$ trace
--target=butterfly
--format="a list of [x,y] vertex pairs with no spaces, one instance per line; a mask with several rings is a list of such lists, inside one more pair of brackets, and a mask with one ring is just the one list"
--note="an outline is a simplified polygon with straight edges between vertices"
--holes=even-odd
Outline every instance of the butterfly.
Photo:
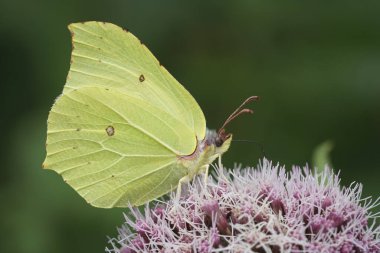
[[225,131],[225,125],[242,113],[249,113],[253,110],[242,108],[245,104],[257,99],[256,95],[248,98],[225,122],[219,131],[207,129],[204,115],[200,107],[191,95],[159,62],[142,42],[128,31],[110,23],[92,21],[69,24],[73,46],[70,68],[62,94],[57,98],[49,113],[47,125],[46,157],[42,168],[54,170],[91,205],[103,208],[137,206],[166,194],[183,182],[191,180],[195,175],[207,172],[210,163],[227,151],[233,137]]

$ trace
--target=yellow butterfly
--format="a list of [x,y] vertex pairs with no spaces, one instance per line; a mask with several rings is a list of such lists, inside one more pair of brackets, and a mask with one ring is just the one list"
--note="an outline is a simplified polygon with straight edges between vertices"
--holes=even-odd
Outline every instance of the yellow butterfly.
[[194,175],[207,172],[209,165],[229,148],[232,136],[224,131],[226,125],[240,114],[253,111],[242,107],[247,103],[258,98],[253,96],[249,98],[228,118],[219,131],[207,130],[203,112],[191,94],[163,67],[146,47],[131,33],[111,23],[95,22],[74,23],[68,27],[72,34],[73,46],[70,70],[62,93],[53,105],[48,118],[47,155],[42,167],[54,170],[63,176],[64,180],[92,205],[105,208],[133,205],[140,205],[159,197],[177,187],[179,183],[192,179]]

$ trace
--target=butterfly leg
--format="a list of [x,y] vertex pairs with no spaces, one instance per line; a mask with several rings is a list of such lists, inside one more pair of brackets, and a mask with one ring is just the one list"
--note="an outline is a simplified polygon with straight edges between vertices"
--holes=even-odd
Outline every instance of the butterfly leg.
[[204,184],[206,187],[208,180],[208,175],[209,169],[209,165],[206,165],[205,168],[204,173],[203,177],[204,175]]
[[222,168],[223,168],[222,160],[222,156],[221,153],[218,157],[218,165],[219,169]]
[[218,163],[219,175],[221,177],[227,182],[228,182],[228,180],[223,171],[222,156],[223,155],[219,155],[218,159]]
[[177,189],[176,199],[179,200],[180,200],[180,199],[182,192],[182,187],[185,183],[186,184],[190,182],[190,180],[189,176],[185,176],[183,177],[179,180],[179,181]]

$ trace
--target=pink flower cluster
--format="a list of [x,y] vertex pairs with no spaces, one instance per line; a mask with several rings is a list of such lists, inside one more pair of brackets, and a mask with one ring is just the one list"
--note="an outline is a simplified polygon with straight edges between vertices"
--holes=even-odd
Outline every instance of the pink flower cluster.
[[145,252],[187,252],[191,253],[226,252],[286,252],[299,253],[303,252],[350,253],[373,253],[380,252],[380,227],[376,225],[375,220],[378,216],[370,211],[379,204],[378,200],[373,202],[369,199],[361,199],[362,188],[360,184],[353,184],[348,188],[340,187],[338,175],[334,174],[327,168],[321,173],[314,173],[307,168],[293,167],[289,173],[282,167],[264,159],[255,169],[251,168],[228,170],[221,168],[216,168],[214,176],[209,176],[206,185],[203,179],[197,178],[189,185],[186,192],[179,198],[173,194],[168,202],[155,202],[145,207],[144,213],[132,208],[126,217],[126,224],[118,230],[118,238],[110,239],[110,245],[106,252],[126,253]]

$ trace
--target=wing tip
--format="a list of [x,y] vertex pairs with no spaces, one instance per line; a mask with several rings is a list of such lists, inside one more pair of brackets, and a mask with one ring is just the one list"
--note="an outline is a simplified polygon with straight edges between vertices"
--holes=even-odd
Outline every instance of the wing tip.
[[48,161],[48,157],[47,156],[41,165],[41,168],[47,170],[45,169],[50,169],[50,165]]
[[98,23],[103,23],[105,24],[106,22],[91,20],[87,21],[82,21],[70,23],[68,26],[68,29],[71,30],[75,28],[80,26],[84,26],[93,24]]
[[67,25],[69,26],[67,26],[70,31],[72,31],[79,27],[99,25],[110,26],[116,27],[121,29],[124,30],[128,31],[127,29],[123,29],[115,24],[114,24],[110,22],[105,21],[101,21],[89,20],[90,21],[86,21],[74,22]]
[[76,28],[90,26],[95,26],[93,25],[102,26],[108,26],[119,29],[124,32],[129,33],[130,33],[129,29],[122,27],[110,22],[102,21],[97,21],[93,20],[91,21],[87,21],[70,23],[67,27],[68,27],[68,29],[72,35],[73,38],[74,34],[74,31]]

